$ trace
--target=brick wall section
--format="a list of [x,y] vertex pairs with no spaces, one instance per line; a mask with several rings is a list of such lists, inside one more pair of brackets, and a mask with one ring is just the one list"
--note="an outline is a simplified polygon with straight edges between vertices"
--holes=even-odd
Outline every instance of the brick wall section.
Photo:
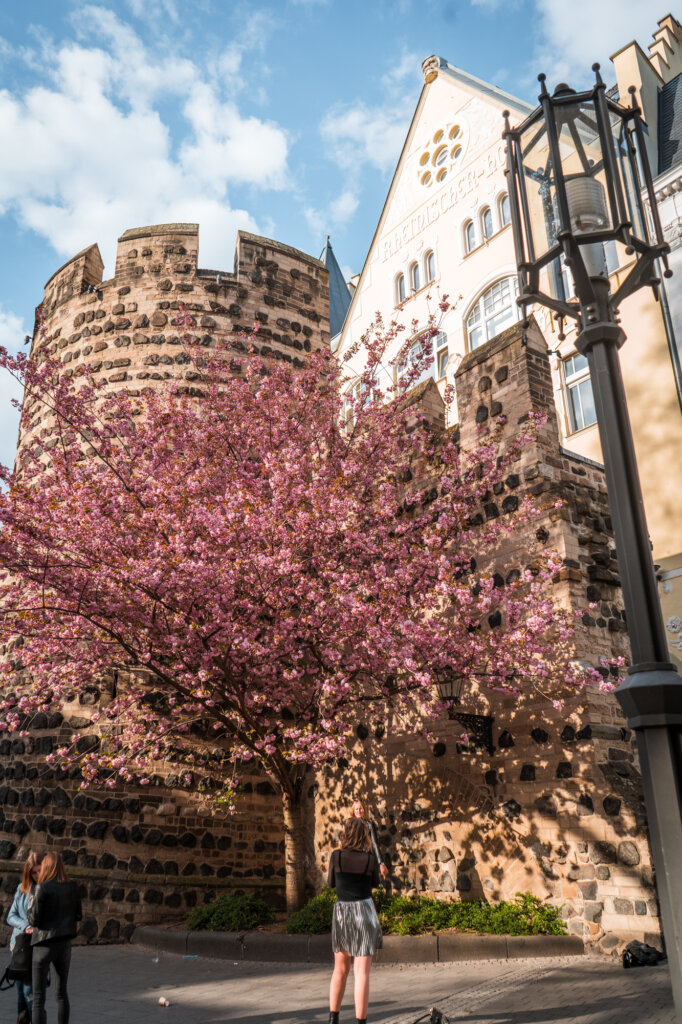
[[[573,697],[559,712],[543,697],[523,699],[476,693],[463,696],[459,711],[493,716],[492,751],[458,749],[459,723],[444,721],[435,729],[439,742],[433,747],[396,719],[386,725],[358,720],[350,763],[330,770],[319,777],[316,838],[321,865],[337,841],[339,825],[356,793],[368,802],[380,825],[380,838],[393,863],[393,877],[398,888],[464,897],[512,898],[517,891],[529,891],[562,905],[569,930],[608,951],[632,936],[660,941],[657,908],[634,739],[625,727],[615,697],[593,690]],[[601,656],[627,655],[628,647],[602,467],[560,449],[546,345],[534,321],[526,332],[517,325],[463,359],[456,377],[460,440],[465,449],[500,416],[506,417],[505,437],[524,430],[529,409],[545,412],[548,421],[486,504],[485,515],[504,515],[526,491],[547,507],[540,520],[521,528],[496,551],[477,553],[478,562],[503,575],[532,563],[533,553],[548,547],[557,549],[565,561],[555,588],[555,598],[574,609],[598,603],[579,625],[575,641],[575,655],[597,665]],[[433,392],[421,401],[430,417],[437,420]]]
[[[160,771],[149,786],[79,792],[79,781],[47,767],[43,757],[77,730],[86,734],[83,742],[98,742],[94,733],[88,734],[91,713],[106,693],[95,685],[77,706],[66,708],[63,715],[39,716],[29,738],[0,740],[0,861],[2,865],[3,919],[27,849],[60,849],[82,887],[86,918],[84,939],[109,940],[128,937],[135,925],[182,917],[189,907],[214,892],[254,887],[281,905],[283,888],[283,834],[280,805],[268,782],[257,776],[247,783],[235,815],[206,808],[189,772],[176,776]],[[193,224],[169,224],[127,230],[119,241],[114,278],[102,282],[102,262],[96,245],[76,255],[48,280],[42,305],[48,342],[70,374],[77,363],[86,362],[112,387],[136,392],[170,376],[184,376],[192,384],[181,349],[178,325],[174,324],[180,302],[194,314],[204,345],[229,337],[236,357],[245,347],[236,335],[260,324],[255,346],[264,355],[299,365],[311,348],[328,344],[328,274],[321,262],[283,244],[242,232],[238,233],[234,272],[198,269],[198,227]],[[34,338],[34,356],[39,357],[39,338]]]

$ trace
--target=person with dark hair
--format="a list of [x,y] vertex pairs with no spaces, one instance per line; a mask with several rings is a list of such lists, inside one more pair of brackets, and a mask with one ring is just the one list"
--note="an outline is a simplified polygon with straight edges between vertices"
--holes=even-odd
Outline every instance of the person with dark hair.
[[[13,929],[10,941],[10,951],[14,950],[17,938],[23,931],[32,935],[33,929],[28,920],[28,907],[31,894],[38,878],[40,863],[40,855],[34,852],[30,852],[25,862],[21,882],[16,890],[13,901],[7,915],[6,922]],[[32,1013],[32,987],[30,978],[25,981],[15,980],[18,997],[18,1011],[17,1024],[30,1024]]]
[[377,858],[370,848],[370,837],[364,821],[357,816],[346,820],[340,848],[332,853],[329,869],[328,885],[336,889],[337,897],[332,918],[332,944],[334,955],[334,969],[330,986],[330,1011],[329,1024],[339,1024],[339,1015],[350,967],[350,961],[353,956],[356,1024],[366,1024],[369,993],[369,976],[373,955],[383,944],[382,932],[371,892],[379,883],[379,870]]
[[49,852],[42,859],[37,885],[29,901],[28,918],[34,930],[32,935],[33,957],[33,1024],[46,1024],[45,1009],[45,996],[49,967],[53,966],[57,978],[56,987],[58,1014],[58,1024],[69,1024],[70,1006],[67,990],[67,982],[71,957],[71,942],[77,933],[77,923],[82,917],[81,901],[76,883],[69,881],[61,854]]
[[363,800],[357,799],[353,805],[353,816],[363,820],[368,831],[373,851],[377,860],[381,877],[385,879],[389,876],[389,872],[379,848],[375,823],[367,817]]

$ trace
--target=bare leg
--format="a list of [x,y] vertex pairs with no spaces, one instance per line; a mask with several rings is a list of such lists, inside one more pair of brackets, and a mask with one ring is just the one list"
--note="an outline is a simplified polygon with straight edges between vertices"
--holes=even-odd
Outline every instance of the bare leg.
[[350,955],[346,952],[334,953],[334,969],[330,985],[330,1011],[335,1012],[340,1010],[345,990],[347,980],[350,968]]
[[372,956],[367,956],[355,957],[353,966],[354,974],[354,990],[356,1018],[362,1020],[366,1018],[367,1014],[369,994],[369,976],[372,963]]

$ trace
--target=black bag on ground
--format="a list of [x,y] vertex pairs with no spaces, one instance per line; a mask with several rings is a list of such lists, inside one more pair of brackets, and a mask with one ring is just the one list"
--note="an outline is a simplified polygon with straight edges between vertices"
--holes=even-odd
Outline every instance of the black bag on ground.
[[17,936],[14,949],[12,952],[10,961],[0,981],[0,990],[6,990],[13,986],[15,981],[30,982],[32,975],[32,958],[31,935],[24,932]]
[[645,966],[653,966],[666,959],[665,955],[650,945],[634,940],[628,944],[622,954],[623,966],[625,968]]

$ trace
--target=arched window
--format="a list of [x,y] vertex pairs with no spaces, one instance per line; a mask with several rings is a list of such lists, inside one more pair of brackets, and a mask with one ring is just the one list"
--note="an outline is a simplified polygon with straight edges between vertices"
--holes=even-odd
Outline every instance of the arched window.
[[413,291],[418,291],[420,287],[420,275],[418,263],[415,261],[410,267],[410,286]]
[[482,234],[484,239],[489,239],[494,232],[492,213],[490,208],[486,207],[481,214],[481,220]]
[[473,306],[466,321],[466,331],[470,351],[484,344],[520,318],[515,299],[518,293],[518,283],[516,277],[509,277],[496,282],[481,294]]
[[465,248],[467,253],[472,251],[476,245],[476,233],[473,221],[468,221],[464,228],[464,232]]
[[413,386],[431,378],[437,381],[446,376],[449,355],[447,334],[440,330],[435,337],[427,337],[417,336],[410,344],[405,357],[406,363],[402,364],[412,367],[418,362],[420,369],[419,377],[416,381],[412,382]]
[[425,279],[427,283],[432,282],[435,278],[435,253],[431,250],[424,255],[424,263]]
[[504,226],[510,223],[510,209],[509,198],[506,194],[501,197],[499,202],[500,222],[502,226]]
[[396,303],[399,304],[405,299],[405,279],[402,273],[396,277],[395,285],[396,295]]

